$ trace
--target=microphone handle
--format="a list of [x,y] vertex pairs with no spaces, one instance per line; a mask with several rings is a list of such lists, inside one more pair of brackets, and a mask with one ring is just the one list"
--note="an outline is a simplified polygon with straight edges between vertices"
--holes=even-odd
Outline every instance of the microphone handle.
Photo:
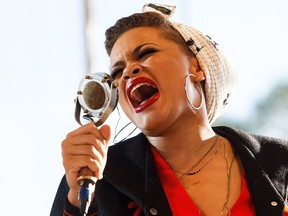
[[88,211],[90,206],[92,193],[93,192],[92,189],[93,187],[96,183],[97,179],[94,175],[94,173],[87,167],[85,167],[81,169],[79,173],[79,177],[77,178],[77,182],[81,187],[79,193],[79,197],[78,197],[80,204],[80,210],[81,216],[85,216],[88,215]]

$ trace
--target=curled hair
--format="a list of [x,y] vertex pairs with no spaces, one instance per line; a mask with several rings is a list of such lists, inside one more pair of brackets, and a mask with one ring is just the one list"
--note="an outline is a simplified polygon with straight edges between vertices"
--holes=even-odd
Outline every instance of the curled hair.
[[119,19],[115,24],[115,25],[107,29],[105,34],[106,38],[105,43],[105,47],[108,54],[110,56],[112,48],[119,37],[124,33],[134,28],[141,27],[152,27],[158,29],[162,31],[164,37],[173,41],[180,45],[187,54],[193,56],[193,54],[186,44],[179,32],[174,29],[168,19],[165,18],[159,14],[154,12],[148,12],[144,13],[136,13],[130,16]]

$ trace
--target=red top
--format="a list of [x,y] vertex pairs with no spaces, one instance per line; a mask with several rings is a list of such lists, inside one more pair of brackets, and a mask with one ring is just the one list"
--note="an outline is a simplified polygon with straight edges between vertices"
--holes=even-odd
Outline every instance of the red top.
[[[172,211],[173,215],[178,215],[193,216],[198,215],[203,216],[203,215],[198,208],[193,202],[179,181],[174,173],[163,158],[159,154],[154,148],[151,148],[155,161],[156,168],[162,184]],[[242,176],[242,187],[241,192],[237,200],[232,207],[230,211],[231,215],[236,216],[256,216],[255,211],[250,193],[246,182],[245,173]]]

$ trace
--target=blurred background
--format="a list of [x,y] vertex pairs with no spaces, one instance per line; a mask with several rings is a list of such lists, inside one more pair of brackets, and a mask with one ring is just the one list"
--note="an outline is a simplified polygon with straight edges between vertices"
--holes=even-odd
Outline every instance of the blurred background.
[[[105,1],[95,0],[0,0],[0,83],[1,101],[0,110],[1,144],[0,159],[1,215],[27,215],[31,216],[48,215],[60,180],[64,173],[61,156],[61,142],[69,131],[76,129],[78,125],[74,119],[74,102],[79,82],[85,73],[109,70],[109,60],[104,49],[104,31],[119,18],[141,11],[142,5],[149,2],[141,0],[109,0]],[[173,0],[154,1],[152,2],[177,5],[177,9],[172,20],[192,25],[211,37],[229,53],[239,72],[239,83],[237,93],[227,113],[213,124],[217,125],[226,125],[265,135],[288,139],[288,69],[287,52],[288,48],[287,9],[288,5],[287,1],[249,0],[236,1],[222,0]],[[109,117],[108,122],[114,128],[120,116],[115,112]],[[120,122],[125,122],[123,114]]]

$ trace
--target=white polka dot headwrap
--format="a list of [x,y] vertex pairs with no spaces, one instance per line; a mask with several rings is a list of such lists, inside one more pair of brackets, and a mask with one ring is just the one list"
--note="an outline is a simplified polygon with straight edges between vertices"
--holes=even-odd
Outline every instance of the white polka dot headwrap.
[[[197,59],[199,64],[205,75],[205,90],[204,88],[206,106],[208,118],[211,125],[225,110],[234,92],[234,88],[236,84],[237,79],[237,75],[228,57],[218,44],[214,41],[208,36],[190,26],[183,24],[170,21],[173,28],[179,32],[185,41],[187,45],[195,55]],[[160,5],[150,4],[146,4],[143,8],[143,12],[150,11],[159,12],[163,15],[168,18],[173,14],[175,7],[173,6]]]

